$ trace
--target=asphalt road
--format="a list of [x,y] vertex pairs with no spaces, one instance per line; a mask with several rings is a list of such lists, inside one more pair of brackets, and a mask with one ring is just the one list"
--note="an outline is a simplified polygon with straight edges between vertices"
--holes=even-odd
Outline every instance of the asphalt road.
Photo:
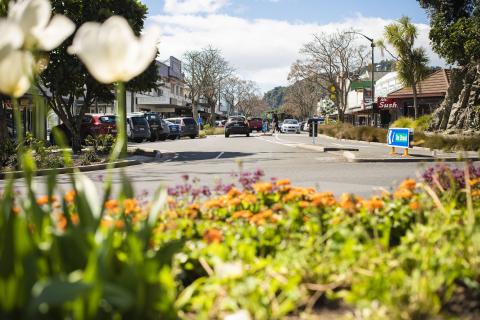
[[[173,186],[182,182],[182,175],[200,178],[200,184],[212,186],[218,178],[227,183],[232,180],[231,174],[240,170],[251,171],[263,168],[267,178],[289,178],[295,185],[312,187],[337,194],[348,192],[364,195],[369,195],[382,189],[391,189],[404,179],[410,177],[416,178],[427,165],[416,163],[347,163],[340,152],[329,152],[323,153],[298,147],[301,144],[308,143],[312,140],[305,135],[288,135],[264,136],[255,133],[251,137],[233,136],[228,139],[222,136],[211,136],[204,139],[189,139],[141,144],[138,146],[160,150],[164,155],[161,159],[128,168],[114,170],[113,179],[116,186],[120,185],[122,169],[135,187],[138,193],[151,193],[161,185]],[[100,188],[106,174],[105,170],[86,173]],[[59,175],[58,182],[61,188],[68,191],[70,181],[68,175]],[[365,148],[370,147],[361,144],[330,141],[320,139],[317,143],[334,143]],[[35,178],[38,190],[44,189],[45,177]],[[21,190],[23,186],[22,180],[18,180],[15,185]],[[374,146],[376,151],[383,152],[383,147]],[[1,189],[4,182],[0,182]]]

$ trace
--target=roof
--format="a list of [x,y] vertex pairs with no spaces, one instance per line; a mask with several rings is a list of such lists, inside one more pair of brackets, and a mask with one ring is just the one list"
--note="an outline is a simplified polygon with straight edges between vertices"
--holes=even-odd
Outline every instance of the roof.
[[[417,84],[417,95],[419,98],[426,97],[440,97],[445,96],[449,86],[450,82],[451,70],[442,69],[435,72],[430,75],[425,79]],[[388,94],[388,98],[413,98],[413,91],[411,87],[403,87],[403,88]]]

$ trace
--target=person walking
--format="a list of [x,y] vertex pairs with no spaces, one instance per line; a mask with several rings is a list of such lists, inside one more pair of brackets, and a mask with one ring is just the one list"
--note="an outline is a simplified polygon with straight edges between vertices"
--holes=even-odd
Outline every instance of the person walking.
[[277,114],[273,114],[273,118],[272,122],[273,132],[274,133],[278,131],[280,131],[279,128],[278,116]]
[[198,115],[198,119],[197,123],[198,121],[198,125],[201,131],[202,129],[203,131],[203,120],[200,114]]

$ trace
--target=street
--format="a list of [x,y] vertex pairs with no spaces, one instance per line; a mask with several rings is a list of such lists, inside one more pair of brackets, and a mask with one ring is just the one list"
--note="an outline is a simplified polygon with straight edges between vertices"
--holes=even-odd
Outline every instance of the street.
[[[283,135],[265,136],[255,133],[248,138],[244,136],[232,136],[228,139],[222,136],[210,136],[204,139],[186,139],[162,142],[131,144],[139,147],[160,150],[164,156],[160,159],[122,169],[115,169],[113,176],[114,185],[119,185],[121,177],[119,173],[123,171],[133,184],[137,193],[151,193],[161,185],[172,186],[183,182],[182,175],[199,178],[201,185],[213,186],[219,178],[225,183],[232,182],[231,174],[240,170],[251,171],[262,169],[266,175],[265,179],[276,178],[288,178],[296,185],[315,188],[326,191],[331,191],[338,195],[348,192],[366,196],[382,189],[390,189],[404,179],[410,177],[416,178],[428,164],[416,163],[350,163],[346,162],[341,152],[320,152],[299,147],[306,143],[311,143],[311,139],[304,132],[300,135]],[[348,147],[354,147],[364,150],[370,149],[376,152],[388,152],[388,147],[372,146],[360,143],[348,143],[319,137],[318,143]],[[106,171],[94,171],[85,173],[89,177],[100,187],[106,175]],[[60,175],[57,180],[60,187],[65,190],[69,189],[69,175]],[[45,177],[35,178],[38,188],[44,188]],[[23,180],[18,180],[15,185],[21,189]],[[2,181],[0,187],[6,182]]]

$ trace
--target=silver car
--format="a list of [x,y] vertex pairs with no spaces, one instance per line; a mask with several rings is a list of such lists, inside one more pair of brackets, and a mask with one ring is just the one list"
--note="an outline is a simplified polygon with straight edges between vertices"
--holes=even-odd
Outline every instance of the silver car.
[[180,137],[185,137],[187,136],[193,139],[199,136],[199,128],[195,120],[191,117],[179,117],[177,118],[172,118],[166,119],[166,120],[175,124],[179,125],[180,129]]

